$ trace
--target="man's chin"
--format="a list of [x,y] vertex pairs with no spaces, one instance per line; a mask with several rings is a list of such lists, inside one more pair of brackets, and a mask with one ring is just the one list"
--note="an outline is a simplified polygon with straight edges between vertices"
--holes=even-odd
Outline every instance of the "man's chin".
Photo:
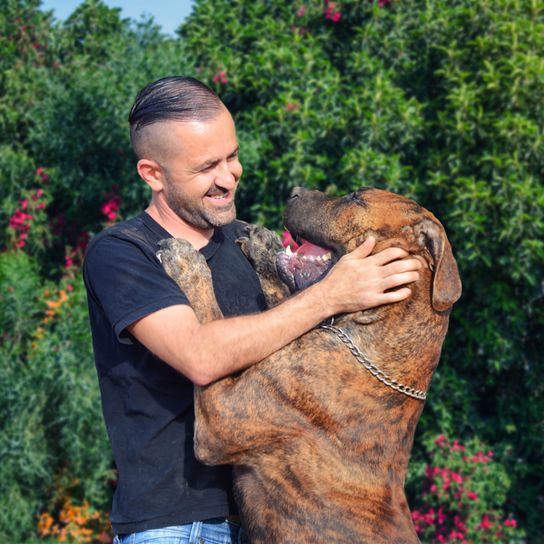
[[212,227],[221,227],[226,225],[230,223],[236,219],[236,209],[234,203],[222,209],[217,209],[212,212],[208,213],[205,218]]

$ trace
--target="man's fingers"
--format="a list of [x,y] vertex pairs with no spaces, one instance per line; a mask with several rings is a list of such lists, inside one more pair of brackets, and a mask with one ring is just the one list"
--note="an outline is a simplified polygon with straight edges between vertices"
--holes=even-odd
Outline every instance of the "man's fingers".
[[364,258],[370,255],[376,243],[376,239],[372,236],[369,236],[365,241],[351,252],[348,254],[357,258]]
[[385,290],[393,288],[410,283],[417,281],[419,278],[418,272],[412,271],[392,275],[383,279],[382,285]]
[[403,288],[385,293],[380,297],[381,304],[387,304],[401,301],[406,299],[411,296],[412,292],[407,286]]
[[390,247],[379,252],[375,254],[372,258],[375,263],[379,265],[383,265],[395,260],[404,258],[408,256],[408,252],[400,248],[396,247]]
[[400,273],[411,271],[415,271],[419,270],[422,266],[419,260],[415,259],[404,259],[402,260],[397,260],[387,265],[383,266],[383,271],[384,277]]

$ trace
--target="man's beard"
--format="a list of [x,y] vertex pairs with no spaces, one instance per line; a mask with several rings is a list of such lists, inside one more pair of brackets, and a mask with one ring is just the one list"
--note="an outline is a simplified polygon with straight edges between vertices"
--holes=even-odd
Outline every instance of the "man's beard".
[[[168,179],[165,186],[164,197],[169,207],[184,221],[191,225],[201,229],[210,229],[223,226],[232,222],[236,217],[236,209],[233,201],[223,207],[206,208],[202,201],[194,202],[187,200],[185,196],[180,193],[175,183]],[[214,186],[208,191],[207,196],[213,196],[227,193],[227,191],[219,187]]]

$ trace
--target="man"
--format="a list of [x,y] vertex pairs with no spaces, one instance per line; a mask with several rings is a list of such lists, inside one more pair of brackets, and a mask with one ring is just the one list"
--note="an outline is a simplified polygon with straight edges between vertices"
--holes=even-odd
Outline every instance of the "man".
[[[268,311],[256,275],[234,241],[243,233],[243,225],[236,221],[234,197],[242,172],[234,123],[230,114],[215,93],[193,78],[169,77],[150,84],[139,93],[130,114],[131,140],[138,159],[137,172],[151,189],[151,201],[146,211],[133,219],[117,224],[97,236],[89,246],[84,266],[94,347],[105,420],[118,472],[118,484],[114,496],[111,519],[118,543],[239,542],[239,526],[230,522],[229,516],[236,513],[230,494],[230,469],[226,467],[207,467],[197,463],[193,451],[193,383],[202,386],[262,360],[330,316],[399,301],[411,295],[404,285],[418,279],[419,261],[407,258],[404,251],[393,247],[370,257],[375,241],[371,238],[337,263],[323,280]],[[204,254],[212,271],[215,292],[226,319],[200,325],[184,294],[163,270],[156,256],[159,240],[173,236],[185,239]]]

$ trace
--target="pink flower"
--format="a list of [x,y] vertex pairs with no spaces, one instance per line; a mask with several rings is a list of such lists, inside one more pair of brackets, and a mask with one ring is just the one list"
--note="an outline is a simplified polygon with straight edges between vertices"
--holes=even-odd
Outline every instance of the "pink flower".
[[69,269],[70,268],[74,265],[72,257],[68,255],[66,255],[65,258],[65,269]]
[[45,182],[49,179],[49,175],[47,174],[42,166],[41,166],[37,168],[36,172],[36,176],[39,176],[43,179],[41,180]]
[[443,446],[445,442],[445,436],[442,434],[441,433],[434,441],[434,443],[438,445],[439,447],[443,447]]
[[464,451],[465,449],[466,448],[457,441],[459,440],[454,440],[454,442],[451,448],[452,451]]
[[23,199],[20,203],[21,209],[25,210],[27,208],[28,204],[28,199]]
[[474,501],[475,501],[479,498],[478,497],[477,493],[472,491],[468,491],[467,494],[468,499]]
[[515,519],[511,518],[506,520],[505,519],[504,525],[508,527],[516,528],[517,526],[517,522]]
[[38,197],[39,197],[43,196],[44,192],[42,188],[38,189],[36,193]]
[[326,5],[325,16],[326,19],[331,20],[335,23],[339,22],[341,17],[341,13],[339,11],[335,10],[335,3],[333,2],[329,2],[324,5]]
[[296,13],[296,16],[300,17],[304,16],[306,9],[305,5],[303,3],[299,8]]
[[73,285],[69,284],[67,284],[66,287],[67,291],[69,291],[70,292],[74,290],[74,289]]
[[107,218],[109,222],[113,222],[117,217],[117,213],[115,213],[119,210],[120,204],[120,197],[117,195],[112,195],[109,200],[102,204],[101,209],[102,214]]
[[453,472],[452,471],[451,478],[452,480],[457,483],[460,484],[463,482],[463,478],[462,477],[459,473]]
[[472,462],[477,463],[479,462],[485,464],[489,463],[491,461],[490,457],[486,456],[482,451],[479,451],[471,458]]
[[213,82],[217,84],[217,83],[226,84],[228,83],[228,79],[225,71],[220,69],[218,69],[215,73],[213,77]]
[[27,232],[30,228],[29,222],[33,219],[33,216],[18,209],[14,213],[10,218],[8,224],[9,228],[21,232]]

